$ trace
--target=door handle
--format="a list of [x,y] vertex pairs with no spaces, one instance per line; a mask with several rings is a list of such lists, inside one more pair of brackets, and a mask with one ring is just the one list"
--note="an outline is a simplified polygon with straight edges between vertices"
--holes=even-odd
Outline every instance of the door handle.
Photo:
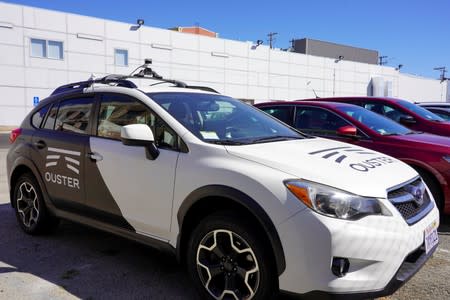
[[89,158],[94,161],[99,161],[103,160],[103,156],[98,153],[94,152],[90,152],[87,154],[88,158]]
[[46,147],[46,143],[44,141],[40,140],[34,143],[34,144],[38,149],[42,149]]

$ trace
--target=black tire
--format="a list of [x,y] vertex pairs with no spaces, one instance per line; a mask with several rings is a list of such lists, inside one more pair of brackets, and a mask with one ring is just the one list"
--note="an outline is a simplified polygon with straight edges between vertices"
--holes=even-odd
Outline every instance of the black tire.
[[[275,294],[278,290],[278,279],[273,257],[266,242],[256,230],[255,226],[246,222],[245,216],[237,216],[231,212],[219,212],[206,217],[194,229],[187,246],[186,263],[188,271],[200,296],[204,299],[212,299],[217,298],[224,293],[228,294],[232,288],[238,299],[273,299]],[[246,287],[245,276],[252,291]],[[229,299],[235,299],[231,294]],[[199,265],[197,261],[197,254],[199,259]],[[212,247],[215,243],[219,246]],[[206,266],[210,267],[208,272]],[[232,242],[235,248],[231,247]]]
[[441,214],[443,213],[443,209],[444,201],[443,196],[440,185],[439,184],[434,177],[428,173],[421,170],[416,170],[422,178],[425,183],[428,187],[434,198],[438,208]]
[[13,204],[18,222],[23,231],[31,235],[35,235],[45,233],[54,228],[58,225],[59,220],[49,214],[45,205],[40,187],[32,173],[24,173],[19,178],[14,185],[13,200]]

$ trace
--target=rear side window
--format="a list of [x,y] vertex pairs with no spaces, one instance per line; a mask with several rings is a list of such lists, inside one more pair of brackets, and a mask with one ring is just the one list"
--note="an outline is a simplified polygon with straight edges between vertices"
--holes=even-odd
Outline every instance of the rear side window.
[[60,104],[56,120],[55,126],[55,130],[65,131],[70,132],[82,134],[89,134],[89,121],[92,111],[93,99],[89,98],[76,98],[63,101]]
[[337,137],[337,129],[344,126],[351,125],[339,116],[329,111],[320,108],[310,107],[297,107],[296,114],[295,123],[295,127],[301,131],[312,135],[316,135],[330,137]]
[[287,124],[292,125],[292,108],[288,106],[283,106],[285,107],[261,107],[260,109],[278,119]]
[[41,128],[53,130],[57,114],[58,108],[58,104],[54,105],[53,106],[50,110],[42,127]]
[[36,128],[39,128],[50,106],[51,105],[46,105],[39,110],[33,114],[31,121],[32,125]]

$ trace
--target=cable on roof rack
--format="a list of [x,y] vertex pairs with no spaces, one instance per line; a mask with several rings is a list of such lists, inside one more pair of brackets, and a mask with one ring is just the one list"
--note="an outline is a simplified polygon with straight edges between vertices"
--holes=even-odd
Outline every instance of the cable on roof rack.
[[84,89],[90,87],[95,83],[104,84],[115,84],[115,86],[133,88],[137,88],[136,84],[128,79],[150,79],[158,81],[157,83],[151,84],[151,86],[160,84],[169,83],[175,85],[176,87],[196,89],[218,93],[217,91],[209,87],[197,86],[189,86],[184,82],[176,80],[164,78],[153,70],[150,66],[152,63],[152,59],[145,59],[145,63],[137,68],[128,75],[113,74],[97,79],[92,74],[88,81],[82,81],[64,85],[59,87],[53,91],[51,95],[59,94],[65,92]]

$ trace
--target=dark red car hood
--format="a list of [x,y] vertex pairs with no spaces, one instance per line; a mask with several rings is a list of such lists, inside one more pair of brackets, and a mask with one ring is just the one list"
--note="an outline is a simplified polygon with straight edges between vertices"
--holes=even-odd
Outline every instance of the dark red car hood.
[[401,141],[413,144],[421,143],[428,148],[446,147],[450,147],[450,137],[426,133],[416,133],[414,134],[403,135],[395,136],[390,136],[393,138],[399,141],[400,142]]

